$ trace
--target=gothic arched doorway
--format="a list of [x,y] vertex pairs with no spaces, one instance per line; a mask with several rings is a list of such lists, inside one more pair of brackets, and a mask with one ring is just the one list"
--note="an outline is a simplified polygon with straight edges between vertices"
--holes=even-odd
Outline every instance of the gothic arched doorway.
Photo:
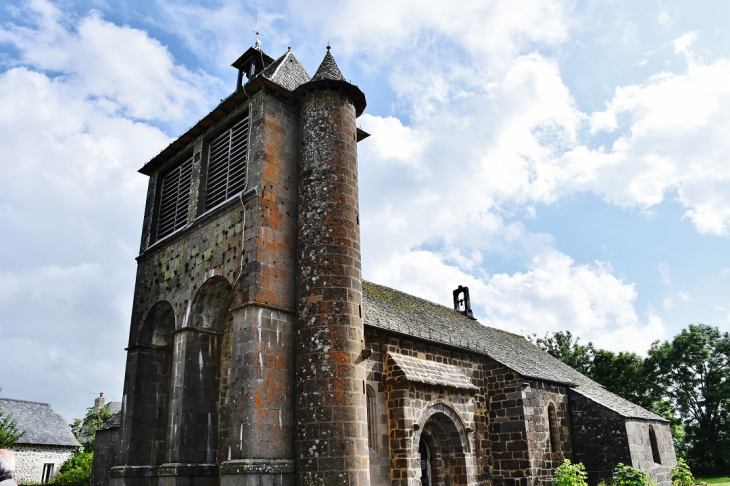
[[469,476],[470,462],[469,446],[463,425],[454,411],[443,404],[436,404],[428,409],[422,418],[423,424],[419,431],[416,443],[418,448],[421,482],[422,486],[443,486],[470,485]]

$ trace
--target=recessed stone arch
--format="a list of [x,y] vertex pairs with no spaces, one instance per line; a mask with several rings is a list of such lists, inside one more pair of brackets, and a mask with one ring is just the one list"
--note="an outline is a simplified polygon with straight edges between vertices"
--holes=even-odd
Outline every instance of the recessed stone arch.
[[137,343],[141,344],[172,348],[172,337],[175,327],[175,316],[173,306],[167,301],[159,301],[149,310],[145,318],[139,331]]
[[[423,486],[458,485],[469,485],[473,483],[473,461],[468,433],[463,421],[457,412],[444,402],[437,402],[430,405],[422,414],[416,426],[412,448],[412,455],[419,460],[413,462],[419,465],[421,469],[417,475],[421,478]],[[424,451],[427,457],[423,457]]]
[[170,422],[168,428],[169,444],[167,461],[171,463],[202,464],[218,463],[221,365],[221,348],[225,323],[233,297],[233,290],[228,280],[221,276],[212,276],[200,287],[189,305],[181,327],[174,335],[173,389]]
[[233,291],[231,285],[225,277],[219,276],[213,276],[205,281],[196,293],[190,304],[183,323],[183,327],[193,327],[201,329],[209,329],[216,332],[222,332],[224,325],[225,318],[233,298]]
[[130,465],[147,465],[156,466],[162,464],[165,459],[167,428],[169,417],[172,364],[172,337],[175,327],[175,316],[173,306],[167,301],[158,301],[150,308],[139,327],[135,343],[129,347],[127,370],[128,375],[131,369],[134,380],[131,387],[126,387],[123,405],[123,441],[130,441],[134,437],[134,448],[123,448],[127,457],[123,458],[124,463]]

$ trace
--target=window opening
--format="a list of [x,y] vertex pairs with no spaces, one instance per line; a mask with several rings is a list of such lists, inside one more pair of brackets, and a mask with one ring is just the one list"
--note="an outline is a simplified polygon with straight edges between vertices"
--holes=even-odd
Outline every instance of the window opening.
[[368,440],[368,444],[370,449],[377,451],[377,435],[376,412],[376,405],[375,394],[371,386],[367,385],[366,388],[367,412]]
[[551,402],[548,407],[549,434],[549,440],[550,452],[554,453],[559,451],[559,441],[558,426],[555,406]]
[[249,115],[209,143],[206,197],[206,209],[213,207],[242,191],[245,185],[246,166],[248,154],[249,119]]
[[651,424],[649,427],[649,435],[652,452],[653,460],[654,463],[661,464],[661,460],[659,452],[657,440],[656,436],[655,431]]
[[53,463],[46,463],[43,467],[41,482],[42,483],[44,484],[49,482],[52,478],[53,477],[54,465]]
[[188,212],[188,205],[190,194],[191,179],[192,171],[192,156],[166,173],[162,178],[157,230],[157,238],[158,240],[172,233],[176,230],[186,225]]

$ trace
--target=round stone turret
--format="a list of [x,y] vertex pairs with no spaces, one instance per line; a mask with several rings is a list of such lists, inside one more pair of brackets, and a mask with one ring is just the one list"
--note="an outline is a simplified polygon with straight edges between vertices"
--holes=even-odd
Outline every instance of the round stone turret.
[[364,341],[361,301],[362,292],[359,217],[356,119],[365,107],[365,95],[356,87],[345,81],[328,49],[323,62],[312,79],[298,88],[296,92],[300,99],[300,139],[297,259],[297,329],[295,353],[295,415],[296,425],[295,452],[300,485],[368,485],[369,476],[364,365],[361,360]]

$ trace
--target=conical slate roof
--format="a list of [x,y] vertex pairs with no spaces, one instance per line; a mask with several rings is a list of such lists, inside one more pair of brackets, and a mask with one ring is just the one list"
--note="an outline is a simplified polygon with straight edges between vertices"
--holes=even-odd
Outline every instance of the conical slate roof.
[[312,81],[325,80],[330,80],[345,81],[345,79],[338,67],[332,55],[331,56],[329,45],[326,54],[323,60],[312,79]]

